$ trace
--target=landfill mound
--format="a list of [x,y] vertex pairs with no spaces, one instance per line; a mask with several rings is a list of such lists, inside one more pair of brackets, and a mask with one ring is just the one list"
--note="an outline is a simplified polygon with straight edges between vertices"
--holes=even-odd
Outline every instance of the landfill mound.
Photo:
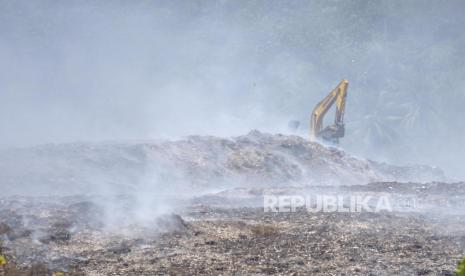
[[0,178],[4,187],[8,187],[4,192],[11,195],[28,193],[34,195],[98,193],[96,186],[123,192],[141,182],[157,179],[161,182],[175,183],[184,187],[207,188],[214,188],[244,186],[317,185],[346,185],[363,184],[379,181],[407,181],[416,182],[445,181],[444,173],[438,168],[426,166],[416,166],[402,167],[356,158],[339,149],[308,141],[298,136],[275,135],[252,131],[247,135],[231,138],[221,138],[210,136],[192,136],[176,141],[128,142],[53,144],[27,148],[5,150],[0,152]]
[[[451,275],[458,261],[465,256],[465,233],[464,222],[465,182],[445,183],[445,176],[440,169],[427,166],[402,167],[356,158],[339,149],[311,142],[297,136],[275,135],[253,131],[246,135],[232,138],[221,138],[209,136],[192,136],[176,141],[53,144],[21,149],[11,149],[0,152],[0,255],[8,264],[0,264],[0,275],[59,275],[64,272],[68,275],[188,275],[196,274],[215,275],[245,274],[250,275],[326,275],[345,274],[376,275]],[[316,195],[388,196],[395,204],[391,211],[346,213],[308,212],[303,207],[294,212],[264,212],[264,195]]]

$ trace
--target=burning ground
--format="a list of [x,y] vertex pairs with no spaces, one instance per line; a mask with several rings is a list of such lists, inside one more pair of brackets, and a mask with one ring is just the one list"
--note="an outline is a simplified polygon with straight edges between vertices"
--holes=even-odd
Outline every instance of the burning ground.
[[[178,141],[49,145],[32,148],[7,150],[0,153],[0,173],[4,194],[0,200],[0,233],[2,253],[9,263],[1,269],[8,275],[50,275],[57,271],[81,275],[228,274],[305,274],[338,275],[344,274],[379,275],[452,275],[459,260],[465,256],[465,182],[449,183],[440,169],[424,166],[398,167],[355,158],[340,150],[309,142],[297,136],[271,135],[253,131],[247,135],[229,139],[213,137],[191,137]],[[395,203],[409,201],[415,204],[410,206],[394,205],[392,212],[328,213],[311,213],[302,208],[290,213],[263,212],[263,195],[351,195],[386,195]]]

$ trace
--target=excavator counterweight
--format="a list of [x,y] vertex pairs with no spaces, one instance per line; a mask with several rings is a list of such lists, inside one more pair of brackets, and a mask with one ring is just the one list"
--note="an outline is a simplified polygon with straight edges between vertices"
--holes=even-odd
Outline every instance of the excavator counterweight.
[[[345,134],[344,121],[343,123],[345,108],[345,104],[347,95],[348,81],[346,80],[342,80],[337,87],[333,90],[320,102],[316,105],[312,112],[310,126],[310,140],[315,141],[321,139],[336,144],[339,142],[339,138],[343,138]],[[323,118],[334,103],[336,103],[336,112],[334,124],[323,128]]]

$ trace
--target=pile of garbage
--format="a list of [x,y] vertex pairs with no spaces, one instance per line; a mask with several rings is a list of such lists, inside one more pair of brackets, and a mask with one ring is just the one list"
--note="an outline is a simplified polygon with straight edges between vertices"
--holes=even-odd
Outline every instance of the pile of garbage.
[[[465,196],[465,183],[442,183],[446,178],[440,169],[427,166],[400,167],[354,157],[340,149],[308,141],[301,137],[252,131],[246,135],[232,138],[221,138],[209,136],[190,136],[178,141],[121,142],[54,144],[0,151],[0,256],[7,264],[0,265],[0,270],[37,275],[49,275],[64,272],[68,275],[122,275],[185,274],[192,272],[199,274],[304,274],[311,270],[313,274],[383,274],[386,270],[392,274],[429,274],[448,273],[465,252],[463,200]],[[388,194],[394,202],[404,202],[405,197],[419,204],[415,210],[406,212],[394,206],[392,213],[373,213],[341,214],[297,212],[293,213],[264,213],[262,195],[299,194],[334,194]],[[445,231],[444,226],[454,225],[453,231]]]
[[61,195],[107,192],[109,189],[122,192],[141,183],[167,183],[185,188],[210,188],[248,186],[324,185],[344,185],[363,184],[379,181],[407,181],[414,182],[445,181],[444,173],[440,169],[427,166],[400,167],[354,157],[340,149],[308,141],[302,137],[277,134],[267,134],[252,130],[248,135],[230,138],[221,138],[210,136],[190,136],[182,140],[175,141],[86,143],[52,144],[28,148],[12,149],[0,151],[0,178],[3,189],[2,194]]

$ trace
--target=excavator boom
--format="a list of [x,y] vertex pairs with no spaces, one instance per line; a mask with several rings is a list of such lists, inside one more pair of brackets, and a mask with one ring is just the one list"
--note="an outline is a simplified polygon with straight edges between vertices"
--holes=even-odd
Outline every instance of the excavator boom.
[[[316,105],[313,111],[311,116],[310,133],[310,139],[313,141],[323,138],[321,139],[328,141],[338,144],[340,138],[344,136],[344,121],[343,123],[345,108],[345,104],[347,95],[348,81],[346,80],[342,80],[337,87],[330,92],[323,100]],[[336,104],[336,112],[334,124],[327,127],[323,129],[323,121],[324,117],[328,111],[335,102]]]

